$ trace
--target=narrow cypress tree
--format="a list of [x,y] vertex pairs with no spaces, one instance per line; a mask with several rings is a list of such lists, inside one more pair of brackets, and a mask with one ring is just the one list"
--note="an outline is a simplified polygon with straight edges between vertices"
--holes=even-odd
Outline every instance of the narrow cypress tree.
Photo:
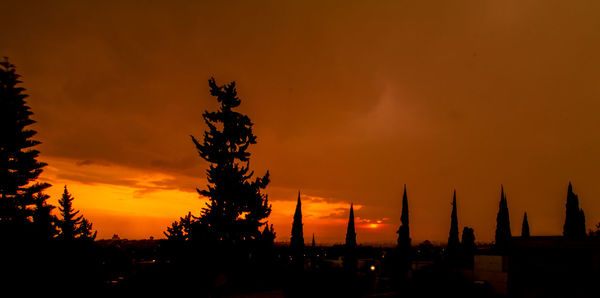
[[404,185],[404,189],[402,202],[401,221],[401,225],[397,231],[398,235],[397,245],[399,249],[404,250],[410,249],[411,243],[409,225],[409,213],[407,195],[406,189],[406,185]]
[[460,244],[459,240],[458,221],[457,213],[456,198],[456,190],[454,190],[453,197],[452,205],[451,222],[449,235],[446,253],[448,258],[451,260],[455,260],[457,256]]
[[357,246],[356,239],[355,224],[354,217],[353,204],[351,204],[349,218],[347,228],[346,239],[345,243],[346,247],[354,248]]
[[207,173],[209,185],[203,190],[198,189],[199,194],[208,198],[209,202],[200,217],[200,221],[221,243],[228,244],[238,243],[242,241],[249,241],[260,236],[259,228],[263,225],[262,221],[270,215],[271,207],[268,203],[268,198],[266,194],[261,193],[267,186],[270,181],[268,170],[263,177],[252,178],[254,172],[250,172],[249,165],[250,153],[248,149],[250,145],[255,144],[257,139],[252,130],[253,124],[249,117],[233,110],[242,103],[237,94],[235,82],[222,86],[218,86],[212,77],[209,82],[211,96],[215,96],[220,105],[219,109],[214,112],[205,111],[202,116],[208,128],[201,143],[195,138],[191,136],[199,154],[203,159],[210,163]]
[[502,185],[501,187],[501,197],[499,205],[499,210],[497,216],[497,225],[495,235],[495,248],[502,252],[505,251],[508,247],[509,242],[512,236],[510,226],[509,213],[507,204],[507,200]]
[[34,195],[46,189],[51,184],[34,182],[42,172],[42,168],[47,164],[37,161],[39,151],[31,148],[41,143],[31,138],[37,133],[28,126],[35,123],[30,117],[32,113],[25,100],[28,95],[24,94],[25,89],[18,86],[21,82],[14,66],[6,59],[0,63],[0,206],[0,238],[23,237],[31,225],[32,208],[35,204]]
[[315,237],[313,232],[312,237],[312,241],[311,246],[313,250],[314,251],[316,247],[315,241]]
[[569,182],[567,197],[566,208],[566,214],[565,221],[563,229],[563,233],[564,237],[571,239],[580,239],[585,238],[586,234],[585,223],[585,216],[583,210],[579,208],[579,202],[578,197],[573,191],[571,182]]
[[407,276],[410,266],[410,254],[411,242],[409,226],[409,216],[408,201],[407,196],[406,185],[404,185],[404,189],[402,202],[401,219],[400,217],[401,225],[397,232],[398,234],[397,247],[396,251],[398,260],[398,273],[400,278],[404,280]]
[[59,237],[64,240],[71,240],[75,239],[77,226],[82,223],[83,216],[80,215],[78,216],[79,211],[75,211],[72,206],[72,202],[74,199],[67,189],[67,186],[65,185],[63,194],[59,202],[59,208],[62,218],[60,221],[60,226],[61,232]]
[[343,260],[343,265],[345,269],[349,274],[354,275],[357,269],[358,262],[356,254],[356,249],[357,245],[356,238],[355,226],[354,217],[353,204],[351,204],[349,217],[346,236],[345,247],[345,252],[346,250],[345,256]]
[[292,252],[292,256],[296,264],[303,264],[304,251],[304,247],[303,228],[301,207],[300,192],[298,192],[298,197],[292,227],[290,243],[290,248]]
[[522,228],[521,237],[525,238],[529,238],[530,236],[530,230],[527,215],[526,211],[524,214],[522,225]]

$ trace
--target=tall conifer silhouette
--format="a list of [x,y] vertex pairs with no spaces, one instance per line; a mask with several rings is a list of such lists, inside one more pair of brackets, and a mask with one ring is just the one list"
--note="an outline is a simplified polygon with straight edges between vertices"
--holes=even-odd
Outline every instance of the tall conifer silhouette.
[[59,200],[59,208],[62,218],[60,222],[60,227],[61,231],[60,238],[66,240],[73,240],[75,237],[77,225],[81,224],[83,216],[79,215],[79,211],[74,210],[72,206],[73,196],[68,192],[66,184],[62,196]]
[[297,203],[294,215],[291,234],[290,247],[295,264],[303,264],[304,250],[303,226],[302,219],[300,192],[298,193]]
[[506,196],[503,189],[503,186],[501,186],[501,197],[499,205],[499,210],[497,214],[497,222],[495,236],[495,246],[497,250],[503,251],[507,249],[511,238],[512,237],[511,232],[509,214]]
[[346,247],[351,247],[353,248],[357,246],[356,239],[355,224],[354,217],[353,204],[351,204],[348,223],[347,228],[346,239],[345,243]]
[[235,243],[241,241],[255,239],[260,236],[259,227],[263,225],[262,221],[270,215],[271,207],[268,203],[268,196],[260,192],[268,185],[270,180],[268,170],[264,176],[252,179],[254,172],[250,172],[249,165],[250,154],[248,150],[249,146],[256,143],[257,139],[252,130],[253,124],[249,117],[233,110],[242,103],[237,94],[235,82],[222,86],[218,86],[212,77],[209,81],[210,94],[216,98],[220,106],[216,112],[204,111],[203,117],[208,129],[204,134],[203,142],[198,141],[195,137],[191,136],[200,156],[210,164],[207,172],[209,185],[203,190],[197,189],[199,194],[208,198],[210,203],[202,211],[200,221],[208,231],[217,234],[215,238],[227,243]]
[[521,237],[525,238],[529,238],[530,236],[530,230],[527,215],[526,211],[524,214],[522,225]]
[[346,271],[351,274],[354,274],[357,268],[357,257],[356,252],[357,244],[356,239],[355,224],[354,217],[353,204],[351,204],[346,236],[345,245],[345,255],[343,260],[343,264]]
[[567,196],[565,221],[563,229],[563,233],[564,237],[571,239],[580,239],[585,238],[586,234],[585,221],[585,216],[583,210],[579,206],[579,201],[578,197],[573,191],[571,182],[569,182]]
[[399,277],[403,279],[407,277],[408,271],[410,268],[410,256],[411,242],[409,224],[409,214],[407,194],[406,185],[404,187],[402,202],[401,219],[400,217],[401,224],[397,232],[398,233],[397,246],[398,267],[397,269],[400,276]]
[[458,221],[457,213],[456,196],[456,190],[454,190],[453,195],[451,221],[450,229],[447,247],[446,253],[449,259],[455,259],[458,253],[460,244],[459,240]]
[[402,203],[401,219],[401,224],[397,232],[398,234],[398,247],[403,250],[410,249],[411,241],[410,237],[409,220],[409,216],[408,201],[407,196],[406,185],[404,185],[404,189]]
[[76,210],[73,209],[72,203],[75,198],[68,192],[66,184],[63,193],[59,201],[59,206],[60,214],[62,218],[58,220],[60,231],[59,238],[68,241],[75,239],[84,240],[94,240],[96,236],[97,232],[92,232],[93,225]]
[[31,225],[30,218],[36,203],[33,196],[51,185],[44,183],[35,183],[43,168],[46,164],[38,161],[39,150],[31,149],[41,142],[31,139],[37,132],[28,127],[36,122],[29,117],[33,114],[25,99],[29,96],[24,93],[25,89],[18,86],[21,82],[14,66],[6,59],[0,63],[0,205],[0,238],[23,237]]

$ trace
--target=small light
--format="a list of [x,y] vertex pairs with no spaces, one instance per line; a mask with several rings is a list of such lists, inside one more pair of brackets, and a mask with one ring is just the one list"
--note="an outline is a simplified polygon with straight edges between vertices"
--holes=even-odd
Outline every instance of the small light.
[[370,268],[371,271],[375,271],[376,268],[373,264]]

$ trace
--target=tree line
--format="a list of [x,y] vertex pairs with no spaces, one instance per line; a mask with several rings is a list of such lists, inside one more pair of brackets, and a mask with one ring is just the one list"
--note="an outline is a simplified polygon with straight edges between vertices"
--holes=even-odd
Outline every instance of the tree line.
[[[191,136],[199,155],[210,164],[207,174],[209,184],[197,192],[202,196],[209,198],[209,202],[198,217],[188,214],[168,227],[165,234],[168,239],[182,241],[190,240],[194,238],[207,239],[231,245],[237,242],[273,243],[276,234],[266,221],[271,211],[267,195],[262,193],[269,182],[269,171],[262,177],[252,178],[254,173],[249,168],[249,146],[256,143],[257,138],[252,131],[252,123],[248,117],[232,110],[240,105],[241,101],[238,97],[234,82],[219,87],[212,77],[209,81],[210,94],[215,97],[219,104],[218,110],[213,112],[205,111],[203,117],[208,129],[205,133],[202,141]],[[456,191],[454,191],[452,199],[451,223],[445,255],[448,262],[457,262],[466,256],[473,255],[475,250],[475,233],[472,227],[464,227],[460,238],[457,210]],[[405,276],[410,266],[411,242],[409,224],[408,201],[405,184],[402,199],[402,208],[397,243],[397,259],[400,276]],[[580,239],[586,237],[584,212],[579,207],[578,197],[573,192],[570,182],[567,194],[566,215],[563,236],[570,239]],[[507,198],[502,185],[497,215],[494,248],[498,253],[505,253],[512,237]],[[294,214],[289,247],[291,252],[292,264],[300,269],[304,261],[304,241],[300,193],[298,193],[297,205]],[[356,266],[355,248],[357,248],[353,206],[351,204],[345,243],[346,253],[343,264],[348,269]],[[521,233],[521,237],[530,237],[529,220],[524,212]],[[260,233],[259,228],[264,225],[264,231]]]
[[6,59],[0,63],[0,216],[0,237],[8,242],[24,240],[42,240],[59,239],[67,241],[76,240],[94,240],[97,232],[93,232],[92,223],[73,209],[72,203],[74,199],[65,186],[63,194],[59,201],[59,217],[51,213],[56,207],[48,204],[49,196],[43,191],[52,185],[37,180],[47,163],[38,161],[39,151],[34,148],[41,142],[32,138],[38,133],[29,126],[35,123],[31,118],[32,112],[26,101],[27,95],[24,88],[20,87],[20,75],[16,73],[15,66]]

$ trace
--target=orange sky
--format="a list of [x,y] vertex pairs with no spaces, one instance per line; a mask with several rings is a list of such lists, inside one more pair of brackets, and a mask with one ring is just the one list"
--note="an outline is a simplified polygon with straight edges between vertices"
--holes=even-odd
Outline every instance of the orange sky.
[[514,1],[314,1],[230,1],[223,3],[192,1],[96,2],[68,1],[44,2],[4,1],[1,28],[0,56],[8,56],[23,77],[35,118],[42,160],[49,164],[42,177],[55,185],[49,192],[55,203],[65,183],[76,198],[74,205],[92,221],[101,239],[117,234],[124,238],[160,237],[167,224],[190,211],[197,215],[203,203],[194,190],[205,185],[206,163],[199,158],[188,135],[202,136],[205,127],[200,113],[218,106],[208,92],[207,79],[213,75],[221,85],[235,79],[243,102],[240,111],[251,116],[259,143],[252,148],[251,167],[259,173],[270,170],[273,181],[266,190],[273,204],[272,221],[279,241],[289,241],[293,209],[298,189],[302,189],[306,241],[314,231],[318,242],[341,243],[344,239],[349,204],[354,201],[359,222],[358,242],[394,242],[399,222],[402,185],[408,185],[412,239],[417,242],[424,240],[445,241],[449,231],[452,189],[457,188],[459,226],[473,226],[478,241],[493,240],[501,183],[507,194],[513,234],[519,235],[523,211],[527,211],[533,235],[561,234],[567,185],[571,181],[585,211],[588,229],[600,221],[600,83],[600,1]]

